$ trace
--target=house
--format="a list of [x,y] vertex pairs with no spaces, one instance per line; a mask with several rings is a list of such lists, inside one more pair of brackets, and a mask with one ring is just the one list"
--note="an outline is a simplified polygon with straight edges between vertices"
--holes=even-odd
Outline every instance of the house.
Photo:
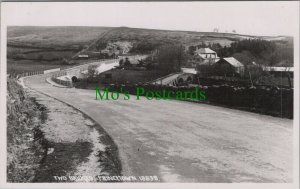
[[243,64],[233,57],[229,57],[225,58],[222,58],[218,61],[216,62],[214,66],[214,70],[217,75],[235,76],[237,75],[241,76],[244,75],[245,67]]
[[195,49],[197,50],[193,53],[196,55],[198,55],[204,59],[213,59],[217,58],[217,53],[209,48],[201,48],[199,49]]
[[217,55],[217,53],[209,48],[201,48],[196,50],[193,57],[189,62],[189,63],[191,66],[192,67],[197,67],[197,65],[208,64],[213,64],[219,60],[220,59]]

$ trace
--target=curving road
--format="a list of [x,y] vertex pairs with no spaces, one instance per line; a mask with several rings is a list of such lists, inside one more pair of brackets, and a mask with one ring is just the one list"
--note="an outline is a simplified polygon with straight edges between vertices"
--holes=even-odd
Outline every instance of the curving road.
[[103,127],[113,139],[119,148],[119,153],[123,168],[122,175],[147,176],[158,176],[161,181],[166,182],[292,182],[292,169],[293,157],[292,148],[293,124],[292,120],[278,118],[203,104],[166,100],[136,100],[132,95],[130,100],[100,101],[95,99],[95,91],[70,88],[61,88],[53,86],[45,80],[51,74],[29,77],[24,80],[25,85],[35,90],[56,98],[73,106],[91,117]]

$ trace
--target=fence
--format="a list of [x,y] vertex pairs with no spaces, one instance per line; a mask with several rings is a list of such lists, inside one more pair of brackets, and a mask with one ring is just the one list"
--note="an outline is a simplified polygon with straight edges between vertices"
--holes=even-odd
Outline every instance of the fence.
[[57,69],[42,70],[40,71],[26,72],[19,74],[9,74],[10,77],[16,77],[18,79],[22,77],[32,76],[35,75],[46,74],[48,73],[60,71],[60,68],[55,68]]
[[67,81],[59,79],[57,78],[68,74],[67,73],[67,72],[62,70],[61,72],[60,69],[61,68],[55,68],[57,69],[45,70],[41,71],[27,72],[19,74],[9,74],[9,77],[16,77],[18,79],[22,77],[24,77],[36,75],[45,74],[54,72],[58,72],[57,73],[53,73],[52,77],[51,75],[51,80],[57,83],[58,84],[63,85],[69,87],[73,87],[72,82],[73,81]]
[[44,71],[35,71],[33,72],[27,72],[19,74],[15,77],[17,77],[18,80],[18,78],[30,76],[35,75],[44,74]]
[[[67,72],[63,70],[60,70],[60,68],[56,68],[56,69],[45,70],[41,71],[28,72],[20,74],[14,75],[16,74],[10,74],[10,77],[17,77],[18,80],[21,77],[31,76],[34,75],[45,74],[54,72],[58,72],[56,73],[54,73],[51,77],[52,81],[53,81],[61,85],[63,85],[69,87],[73,87],[72,81],[67,81],[59,79],[57,78],[67,74]],[[97,65],[101,64],[105,62],[107,64],[117,62],[119,62],[119,59],[105,59],[101,60],[87,60],[85,64],[73,67],[68,69],[68,72],[72,72],[72,70],[76,69],[80,71],[78,72],[81,72],[88,69],[89,66],[93,65]],[[137,56],[139,55],[135,56],[134,55],[134,59],[143,57],[145,56]],[[129,55],[128,57],[130,57]]]

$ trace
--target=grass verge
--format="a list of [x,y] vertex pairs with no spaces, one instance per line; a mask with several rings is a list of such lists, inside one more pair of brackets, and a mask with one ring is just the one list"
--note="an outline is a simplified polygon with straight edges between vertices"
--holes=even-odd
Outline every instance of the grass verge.
[[40,140],[35,140],[35,132],[41,123],[41,112],[38,107],[34,99],[28,97],[25,93],[22,87],[18,84],[16,79],[12,78],[8,78],[7,85],[7,92],[8,90],[7,99],[7,182],[30,182],[34,180],[36,170],[38,169],[39,163],[43,157],[44,151],[43,145],[40,142]]

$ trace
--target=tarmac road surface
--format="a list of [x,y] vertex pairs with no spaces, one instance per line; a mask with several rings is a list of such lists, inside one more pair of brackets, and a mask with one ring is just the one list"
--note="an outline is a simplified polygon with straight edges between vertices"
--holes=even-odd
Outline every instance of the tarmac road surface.
[[45,81],[49,74],[24,78],[25,85],[56,98],[73,106],[88,115],[102,126],[113,139],[118,147],[123,169],[122,174],[126,176],[157,176],[162,182],[292,182],[293,164],[292,142],[293,130],[293,120],[283,119],[215,106],[170,100],[148,100],[144,98],[137,100],[132,95],[128,101],[122,99],[105,101],[95,100],[95,90],[87,90],[71,88],[63,88],[55,87]]

